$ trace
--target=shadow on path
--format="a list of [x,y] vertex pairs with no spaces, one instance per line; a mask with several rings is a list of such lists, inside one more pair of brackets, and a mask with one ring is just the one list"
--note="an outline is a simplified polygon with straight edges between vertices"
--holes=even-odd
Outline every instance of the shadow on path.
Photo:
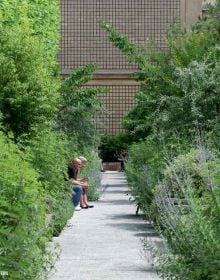
[[62,250],[60,257],[55,266],[55,270],[50,275],[49,280],[146,280],[159,280],[158,276],[153,269],[151,256],[147,257],[147,253],[143,251],[143,239],[148,238],[153,238],[158,236],[153,229],[152,225],[143,220],[140,216],[135,216],[135,204],[130,195],[124,174],[110,173],[106,174],[102,174],[103,183],[100,188],[103,192],[98,202],[94,202],[95,208],[83,210],[75,213],[69,224],[56,240],[60,243]]

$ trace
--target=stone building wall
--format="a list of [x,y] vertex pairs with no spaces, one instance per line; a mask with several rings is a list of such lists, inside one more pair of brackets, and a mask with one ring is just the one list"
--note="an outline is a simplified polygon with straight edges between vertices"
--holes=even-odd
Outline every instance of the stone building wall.
[[118,69],[128,70],[134,69],[135,65],[130,65],[126,62],[126,58],[121,54],[119,50],[115,48],[108,42],[106,32],[99,27],[101,21],[106,21],[113,25],[115,29],[128,35],[131,40],[143,44],[150,40],[154,40],[160,49],[165,49],[165,35],[167,27],[176,19],[180,17],[180,0],[73,0],[62,0],[61,44],[61,49],[59,59],[63,70],[66,74],[74,67],[84,65],[90,62],[97,62],[99,70],[114,70]]
[[166,50],[166,31],[169,25],[176,21],[181,20],[184,25],[188,25],[197,19],[201,10],[202,0],[97,0],[61,0],[61,34],[60,51],[58,59],[61,66],[63,76],[68,75],[73,68],[91,63],[96,63],[98,67],[96,78],[89,85],[98,86],[104,86],[108,88],[108,92],[104,96],[100,96],[100,100],[104,103],[102,113],[96,119],[97,128],[100,132],[113,134],[121,131],[121,120],[124,113],[134,106],[134,95],[138,87],[135,81],[132,81],[129,76],[138,66],[128,64],[125,57],[108,41],[106,32],[99,27],[101,21],[106,21],[113,25],[115,29],[128,35],[131,40],[140,44],[145,44],[151,40],[155,41],[158,47],[162,50]]

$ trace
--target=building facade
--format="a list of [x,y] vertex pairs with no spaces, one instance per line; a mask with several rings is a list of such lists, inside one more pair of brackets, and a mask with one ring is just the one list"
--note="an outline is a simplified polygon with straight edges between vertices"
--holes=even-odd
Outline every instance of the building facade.
[[201,14],[203,0],[101,0],[61,0],[61,37],[59,58],[58,59],[64,76],[69,75],[72,69],[90,63],[97,63],[97,71],[95,79],[89,83],[93,86],[103,86],[108,88],[108,92],[100,96],[103,106],[102,113],[97,116],[96,121],[97,129],[101,132],[110,134],[114,134],[122,131],[121,120],[123,116],[128,110],[134,106],[134,96],[138,86],[136,82],[130,78],[130,74],[136,70],[138,66],[128,64],[125,57],[108,41],[106,32],[100,28],[100,22],[105,21],[109,23],[117,30],[129,36],[132,41],[141,44],[145,44],[149,41],[153,40],[161,50],[166,50],[166,32],[168,27],[175,21],[179,21],[186,27],[198,19]]

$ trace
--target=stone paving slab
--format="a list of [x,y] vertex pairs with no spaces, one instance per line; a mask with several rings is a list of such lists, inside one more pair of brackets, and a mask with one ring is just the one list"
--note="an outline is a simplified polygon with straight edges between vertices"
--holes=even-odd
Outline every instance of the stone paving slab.
[[113,172],[106,172],[102,174],[102,195],[98,201],[94,203],[95,207],[91,209],[84,209],[75,213],[59,237],[53,239],[60,244],[62,251],[58,260],[55,265],[55,270],[50,273],[49,280],[147,280],[158,280],[159,278],[153,270],[151,265],[146,258],[146,254],[143,250],[142,240],[146,237],[156,239],[158,238],[151,226],[135,215],[136,208],[134,203],[130,198],[128,189],[126,179],[123,173]]

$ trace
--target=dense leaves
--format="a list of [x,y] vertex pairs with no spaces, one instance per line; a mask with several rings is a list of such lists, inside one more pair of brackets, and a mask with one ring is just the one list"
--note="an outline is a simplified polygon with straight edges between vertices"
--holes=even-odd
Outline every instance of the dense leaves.
[[0,168],[1,172],[0,179],[0,230],[0,244],[1,248],[0,257],[0,271],[6,271],[9,275],[10,279],[39,279],[39,272],[44,263],[45,245],[45,240],[47,240],[46,229],[45,224],[46,210],[40,190],[41,184],[38,179],[39,175],[33,168],[24,158],[27,158],[27,153],[25,156],[14,143],[0,132]]
[[143,142],[131,145],[129,152],[129,159],[126,165],[126,173],[131,190],[132,194],[135,198],[137,204],[144,213],[148,218],[152,219],[150,212],[150,206],[152,202],[153,198],[153,190],[155,185],[160,177],[160,175],[163,165],[163,156],[161,147],[157,144],[152,141]]
[[100,106],[97,96],[102,90],[101,88],[91,87],[85,85],[93,77],[95,69],[96,69],[95,65],[91,64],[86,66],[78,68],[71,73],[70,77],[65,80],[61,88],[61,98],[62,96],[61,107],[58,116],[58,127],[62,129],[70,137],[77,137],[79,140],[79,145],[82,146],[86,145],[90,145],[94,146],[97,140],[95,127],[93,118],[94,118],[95,113],[99,110]]
[[117,161],[119,157],[122,150],[127,150],[128,146],[128,144],[130,141],[127,134],[121,134],[123,133],[116,135],[106,135],[101,137],[101,140],[99,146],[99,156],[102,160],[104,162],[112,162]]
[[[20,1],[1,1],[0,18],[0,109],[3,123],[9,130],[13,131],[16,137],[22,134],[29,133],[33,126],[40,125],[48,125],[54,117],[57,109],[59,97],[58,90],[60,84],[58,79],[55,75],[56,61],[56,51],[51,49],[57,49],[58,37],[58,16],[57,12],[58,2],[43,1],[44,5],[39,3],[39,1]],[[44,15],[44,20],[40,20],[35,14],[37,10],[39,14]],[[45,11],[45,4],[48,8],[48,14]],[[49,22],[54,23],[49,27]],[[44,22],[48,23],[45,27]],[[55,22],[51,21],[56,18]]]
[[163,230],[162,234],[168,243],[169,249],[166,253],[161,255],[160,262],[160,270],[162,274],[170,279],[174,277],[177,279],[218,279],[220,276],[218,265],[220,261],[220,243],[219,228],[220,222],[219,218],[220,214],[219,194],[219,160],[214,159],[211,154],[204,150],[195,150],[185,155],[181,155],[168,165],[164,172],[164,179],[156,186],[155,202],[158,212],[159,223]]
[[13,131],[16,137],[25,133],[29,133],[33,127],[40,124],[43,125],[47,125],[52,119],[57,109],[57,104],[59,96],[57,91],[59,83],[50,72],[45,62],[45,58],[42,55],[43,51],[43,47],[38,40],[33,37],[31,37],[28,30],[17,29],[16,31],[0,32],[0,105],[0,110],[3,116],[2,120],[4,124],[8,129]]

